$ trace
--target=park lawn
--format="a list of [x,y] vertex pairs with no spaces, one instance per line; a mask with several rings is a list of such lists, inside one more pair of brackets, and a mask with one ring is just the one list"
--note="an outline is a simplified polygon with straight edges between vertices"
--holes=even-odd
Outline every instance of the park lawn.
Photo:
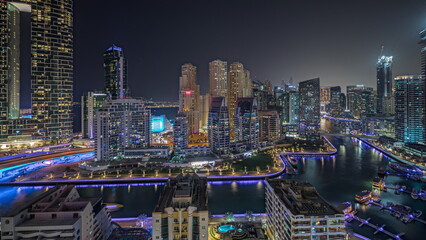
[[252,157],[240,160],[236,160],[232,165],[235,169],[237,171],[244,171],[244,167],[246,166],[247,167],[247,171],[256,171],[256,167],[258,166],[262,170],[266,170],[268,164],[272,169],[273,165],[273,158],[268,154],[264,152],[260,152]]

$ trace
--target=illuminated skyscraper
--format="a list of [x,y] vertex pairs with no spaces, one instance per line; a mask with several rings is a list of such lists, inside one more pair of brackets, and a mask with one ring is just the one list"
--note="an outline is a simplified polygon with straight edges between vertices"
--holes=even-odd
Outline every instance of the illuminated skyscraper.
[[259,121],[256,98],[239,98],[237,101],[237,106],[234,119],[234,123],[235,133],[234,140],[237,142],[242,142],[246,143],[249,149],[255,149],[259,147]]
[[408,76],[399,76],[395,78],[395,111],[396,113],[395,118],[396,138],[401,141],[415,143],[425,143],[425,128],[426,122],[425,95],[424,78],[421,76],[406,75]]
[[107,49],[104,54],[104,61],[103,68],[104,66],[105,84],[105,91],[110,99],[121,99],[125,98],[128,94],[128,90],[127,61],[124,57],[124,53],[122,48],[113,45]]
[[265,111],[260,111],[258,112],[259,118],[259,127],[260,125],[259,133],[259,137],[261,141],[265,141],[272,142],[279,140],[281,135],[281,123],[279,115],[277,111],[275,110],[263,110]]
[[320,96],[321,112],[326,112],[326,109],[329,104],[330,104],[331,98],[331,88],[329,87],[320,87]]
[[178,113],[177,117],[176,118],[175,123],[173,126],[173,146],[175,155],[178,155],[183,153],[185,148],[188,148],[189,138],[188,120],[186,116],[182,113]]
[[320,78],[314,78],[316,79],[307,80],[299,83],[299,133],[301,137],[308,138],[315,138],[319,136],[320,118]]
[[360,119],[362,115],[370,114],[374,114],[376,111],[376,92],[370,87],[366,87],[363,85],[348,85],[347,88],[347,107],[351,112],[355,118]]
[[203,95],[200,95],[199,105],[200,111],[199,109],[200,115],[200,131],[205,132],[207,131],[208,127],[208,116],[210,108],[210,104],[211,98],[210,93],[207,93]]
[[209,63],[209,70],[210,92],[210,96],[213,97],[227,97],[228,89],[228,82],[227,61],[215,60]]
[[200,109],[199,105],[200,97],[200,87],[196,82],[197,68],[191,64],[182,65],[180,81],[179,98],[179,111],[183,113],[188,119],[189,129],[190,134],[198,133],[200,128]]
[[341,88],[340,86],[336,86],[334,87],[330,87],[330,102],[328,106],[326,108],[328,113],[335,117],[339,117],[346,108],[346,101],[344,93],[341,93]]
[[82,132],[83,138],[87,138],[94,139],[94,124],[96,111],[100,109],[105,103],[107,99],[107,94],[100,92],[86,92],[81,98],[81,121]]
[[[250,77],[250,72],[244,68],[243,64],[237,62],[233,62],[230,66],[228,77],[228,99],[229,115],[230,119],[234,119],[235,115],[235,111],[237,106],[237,102],[238,98],[253,97],[252,84]],[[231,138],[233,138],[234,132],[233,121],[231,121]]]
[[380,114],[393,114],[393,91],[392,67],[393,57],[391,56],[381,56],[378,61],[377,66],[377,107],[376,111]]
[[421,47],[421,74],[424,76],[426,76],[426,29],[424,29],[424,30],[420,32],[420,39],[421,39],[419,43]]
[[[0,29],[1,33],[0,40],[1,49],[0,58],[0,118],[1,124],[0,135],[6,135],[10,133],[10,127],[16,123],[6,121],[15,119],[19,117],[19,107],[20,84],[21,78],[28,75],[31,80],[31,86],[24,86],[31,89],[31,99],[33,120],[40,123],[40,129],[47,137],[54,138],[69,139],[72,135],[72,115],[73,79],[73,0],[54,1],[34,0],[26,0],[24,1],[0,1]],[[29,58],[31,62],[31,69],[23,69],[23,61]]]
[[95,159],[100,160],[107,161],[119,159],[123,156],[125,149],[135,149],[146,148],[150,146],[151,134],[151,117],[150,110],[146,108],[141,100],[128,98],[124,99],[115,99],[107,101],[102,108],[98,110],[95,116],[94,128],[95,148]]
[[226,155],[230,153],[230,121],[228,112],[228,108],[226,104],[226,99],[222,97],[213,97],[210,108],[209,117],[208,129],[209,145],[212,152],[221,155]]

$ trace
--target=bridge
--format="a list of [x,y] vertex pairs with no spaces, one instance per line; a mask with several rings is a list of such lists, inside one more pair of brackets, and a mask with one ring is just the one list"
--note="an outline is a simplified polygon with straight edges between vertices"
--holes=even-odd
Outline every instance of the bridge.
[[338,136],[345,137],[353,137],[367,139],[372,139],[376,140],[380,138],[377,136],[364,135],[352,134],[333,133],[321,132],[321,135],[324,136],[333,136],[340,137]]

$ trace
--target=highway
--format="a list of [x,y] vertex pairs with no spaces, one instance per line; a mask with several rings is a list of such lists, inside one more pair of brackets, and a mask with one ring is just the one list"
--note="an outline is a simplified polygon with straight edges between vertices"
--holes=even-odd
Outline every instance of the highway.
[[3,161],[0,162],[0,169],[3,169],[23,164],[31,163],[40,161],[45,160],[47,160],[59,157],[77,154],[83,153],[94,152],[93,148],[85,148],[83,149],[79,148],[77,149],[72,149],[59,151],[52,153],[45,154],[40,156],[40,155],[32,157],[25,157],[16,159],[12,159]]

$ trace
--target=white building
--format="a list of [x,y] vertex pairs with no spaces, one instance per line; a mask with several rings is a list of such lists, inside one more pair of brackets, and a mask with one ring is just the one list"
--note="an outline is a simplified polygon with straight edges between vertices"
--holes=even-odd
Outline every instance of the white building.
[[100,92],[86,92],[81,98],[81,119],[82,135],[84,138],[88,138],[93,139],[94,135],[94,124],[96,111],[102,107],[104,105],[107,98],[107,94]]
[[106,161],[122,158],[124,149],[134,149],[147,148],[150,146],[151,132],[151,117],[150,110],[145,107],[142,100],[124,98],[126,99],[115,99],[106,102],[102,108],[97,111],[95,124],[95,159]]
[[77,190],[74,186],[68,185],[61,187],[56,187],[44,193],[40,196],[32,203],[15,212],[1,218],[1,239],[7,240],[12,239],[50,239],[73,240],[88,240],[90,239],[107,240],[112,230],[110,215],[106,210],[100,198],[85,199],[80,196]]
[[269,239],[276,240],[288,240],[329,239],[338,240],[345,239],[345,217],[343,213],[339,211],[322,198],[311,184],[306,182],[297,182],[293,180],[277,179],[266,181],[265,199],[267,218],[267,232]]
[[209,214],[208,207],[207,184],[207,178],[198,176],[197,174],[180,175],[175,178],[170,178],[152,214],[152,240],[208,240],[208,232]]

